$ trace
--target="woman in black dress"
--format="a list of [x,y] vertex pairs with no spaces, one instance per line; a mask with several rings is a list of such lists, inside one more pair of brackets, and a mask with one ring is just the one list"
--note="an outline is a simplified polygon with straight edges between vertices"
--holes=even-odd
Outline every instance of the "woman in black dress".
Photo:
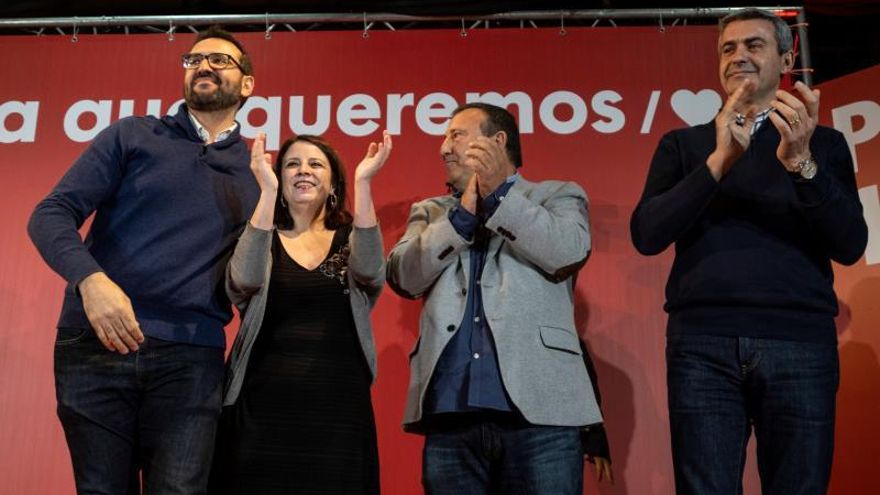
[[284,143],[273,168],[271,156],[264,151],[265,135],[258,136],[252,149],[251,168],[261,188],[262,195],[230,261],[227,272],[227,292],[241,313],[242,323],[232,349],[212,478],[212,493],[268,495],[275,494],[379,494],[378,450],[369,388],[375,376],[375,347],[368,315],[384,283],[384,261],[381,238],[370,192],[371,181],[391,152],[391,137],[385,132],[382,143],[371,143],[354,176],[354,215],[346,210],[345,172],[335,151],[319,137],[301,135]]

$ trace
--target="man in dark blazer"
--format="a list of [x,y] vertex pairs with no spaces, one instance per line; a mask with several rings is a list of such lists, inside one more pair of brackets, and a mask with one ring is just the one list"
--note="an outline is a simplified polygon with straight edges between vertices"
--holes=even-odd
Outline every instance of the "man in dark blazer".
[[575,275],[591,251],[586,193],[575,183],[558,181],[529,182],[517,172],[522,163],[517,124],[511,114],[501,107],[476,102],[455,109],[440,149],[452,193],[413,204],[404,236],[391,251],[388,266],[388,284],[403,297],[423,299],[419,339],[411,356],[411,378],[403,427],[426,435],[423,463],[423,483],[428,494],[540,493],[581,494],[583,481],[583,460],[578,427],[602,421],[581,355],[573,314],[573,291]]

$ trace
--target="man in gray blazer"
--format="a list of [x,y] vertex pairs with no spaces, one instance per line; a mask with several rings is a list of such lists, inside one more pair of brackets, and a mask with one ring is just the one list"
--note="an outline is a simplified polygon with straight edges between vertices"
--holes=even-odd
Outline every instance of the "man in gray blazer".
[[586,193],[575,183],[557,181],[529,182],[517,172],[522,163],[517,124],[508,110],[492,105],[474,102],[455,109],[440,150],[447,172],[451,194],[413,204],[404,236],[391,251],[388,266],[388,284],[402,297],[423,299],[419,339],[411,356],[411,376],[404,422],[405,430],[426,434],[423,462],[423,483],[428,494],[548,493],[581,494],[583,481],[583,460],[577,427],[602,421],[582,358],[573,315],[573,288],[577,272],[591,251]]

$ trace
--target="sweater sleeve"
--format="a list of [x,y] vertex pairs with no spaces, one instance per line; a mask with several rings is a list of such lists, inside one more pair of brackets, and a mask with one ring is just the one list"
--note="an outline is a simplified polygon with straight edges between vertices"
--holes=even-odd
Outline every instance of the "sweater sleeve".
[[87,276],[102,269],[86,247],[78,231],[88,217],[99,208],[102,203],[113,199],[124,176],[126,155],[123,140],[123,130],[128,121],[124,119],[102,131],[66,173],[55,187],[35,208],[28,223],[28,234],[43,258],[49,266],[69,283],[75,285]]
[[351,255],[349,261],[349,268],[352,272],[353,278],[357,283],[375,291],[380,290],[384,284],[385,278],[385,264],[383,252],[383,244],[380,226],[376,225],[368,228],[353,227],[350,235]]
[[867,245],[867,228],[858,194],[851,154],[842,134],[833,131],[828,151],[824,153],[817,149],[812,150],[818,164],[818,174],[811,180],[795,180],[795,189],[797,196],[810,223],[824,243],[829,257],[833,260],[849,266],[860,259]]
[[241,309],[254,293],[262,287],[265,282],[266,271],[270,260],[270,250],[273,231],[255,228],[248,222],[238,241],[227,266],[226,275],[226,292],[231,301]]
[[682,157],[683,151],[674,131],[662,137],[653,157],[642,196],[631,217],[630,227],[633,244],[639,252],[645,255],[659,254],[685,234],[700,216],[716,193],[720,184],[714,180],[707,166],[698,166],[686,173]]

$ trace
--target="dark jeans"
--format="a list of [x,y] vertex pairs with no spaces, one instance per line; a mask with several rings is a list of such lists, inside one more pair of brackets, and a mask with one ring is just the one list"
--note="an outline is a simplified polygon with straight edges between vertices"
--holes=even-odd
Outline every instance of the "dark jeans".
[[58,412],[70,451],[78,494],[129,495],[141,493],[141,481],[144,494],[201,494],[205,493],[217,422],[220,411],[224,369],[222,349],[179,344],[147,337],[139,351],[123,355],[105,350],[90,329],[59,329],[55,350],[55,369]]
[[578,427],[538,426],[501,421],[486,420],[427,432],[423,458],[423,484],[427,495],[527,494],[534,495],[581,495],[583,488],[583,458]]
[[826,494],[831,469],[834,438],[835,397],[839,379],[837,345],[761,339],[694,335],[671,335],[667,341],[667,373],[671,437],[677,494],[741,494],[746,445],[753,428],[757,442],[757,459],[763,495]]

